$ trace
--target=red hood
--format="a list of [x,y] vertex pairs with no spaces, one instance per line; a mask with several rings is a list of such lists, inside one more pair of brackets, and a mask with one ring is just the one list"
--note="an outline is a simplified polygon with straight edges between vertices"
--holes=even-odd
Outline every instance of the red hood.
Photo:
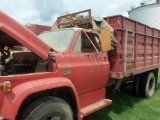
[[0,30],[4,32],[13,38],[17,41],[22,44],[28,48],[33,52],[43,59],[47,59],[48,58],[49,50],[50,52],[50,47],[39,38],[26,28],[10,17],[1,11],[0,12]]

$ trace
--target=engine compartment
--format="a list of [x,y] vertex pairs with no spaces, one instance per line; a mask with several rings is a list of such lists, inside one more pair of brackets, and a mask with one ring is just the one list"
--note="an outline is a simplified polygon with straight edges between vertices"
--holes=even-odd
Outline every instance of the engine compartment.
[[39,59],[38,56],[37,57],[34,53],[30,52],[21,52],[17,53],[13,53],[13,58],[9,60],[9,62],[2,64],[1,65],[1,74],[2,76],[16,74],[22,74],[31,73],[35,72],[36,67],[38,59]]
[[[9,35],[2,31],[0,31],[0,76],[14,75],[17,74],[25,74],[39,72],[45,72],[49,70],[50,72],[52,69],[52,65],[50,65],[54,62],[48,58],[47,60],[44,60],[39,57],[39,56],[34,53],[34,51],[29,50],[29,49],[20,43],[15,39]],[[51,68],[48,68],[48,65],[49,63]]]
[[40,61],[41,59],[39,57],[32,52],[31,51],[29,52],[24,52],[20,51],[22,52],[13,53],[12,58],[6,58],[10,60],[7,63],[5,60],[5,64],[4,62],[3,64],[1,60],[1,75],[3,76],[17,74],[22,74],[33,73],[38,71],[39,72],[44,71],[42,72],[46,71],[46,68],[47,62],[45,66],[44,66],[45,68],[42,70],[38,70],[37,65],[39,60]]
[[53,72],[53,65],[56,69],[55,65],[56,66],[55,62],[54,60],[49,58],[50,59],[44,60],[42,59],[32,52],[31,51],[29,52],[23,52],[13,53],[13,58],[9,60],[10,61],[4,64],[2,64],[1,60],[0,63],[0,76],[14,75],[23,74],[33,73],[48,72]]

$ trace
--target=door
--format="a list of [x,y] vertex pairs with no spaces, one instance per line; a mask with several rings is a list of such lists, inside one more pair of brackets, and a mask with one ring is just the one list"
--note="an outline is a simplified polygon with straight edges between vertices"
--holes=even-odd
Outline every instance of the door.
[[103,61],[101,57],[102,56],[100,52],[100,45],[97,44],[100,43],[100,42],[95,39],[95,34],[93,33],[86,33],[86,34],[82,31],[78,33],[75,43],[71,52],[72,73],[72,80],[78,93],[79,94],[80,94],[98,89],[104,87],[106,83],[106,80],[102,79],[104,78],[104,70],[102,66]]

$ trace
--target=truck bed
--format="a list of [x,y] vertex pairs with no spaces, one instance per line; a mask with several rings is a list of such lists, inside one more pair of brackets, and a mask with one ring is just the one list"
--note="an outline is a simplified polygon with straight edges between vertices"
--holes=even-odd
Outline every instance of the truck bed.
[[103,18],[115,29],[115,38],[116,38],[118,42],[116,50],[113,50],[108,53],[109,57],[110,65],[111,68],[110,73],[110,77],[112,78],[119,79],[133,75],[134,75],[158,68],[160,65],[160,39],[159,41],[160,34],[160,30],[155,29],[143,24],[125,17],[120,15],[116,15],[116,16],[107,17]]

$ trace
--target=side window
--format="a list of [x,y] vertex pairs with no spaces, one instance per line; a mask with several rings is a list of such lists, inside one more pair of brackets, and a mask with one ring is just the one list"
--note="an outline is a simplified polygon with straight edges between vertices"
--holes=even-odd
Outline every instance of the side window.
[[95,35],[94,36],[95,40],[98,47],[99,50],[100,48],[100,42],[99,38]]
[[90,41],[87,37],[83,37],[82,40],[82,48],[91,48],[92,46],[92,45]]
[[81,45],[82,47],[81,40],[81,34],[80,34],[77,39],[76,43],[73,50],[75,52],[81,52]]
[[86,33],[86,35],[83,31],[82,36],[82,52],[87,53],[92,53],[97,52],[97,49],[99,52],[100,49],[98,48],[100,48],[98,36],[97,38],[96,34],[92,33]]
[[92,33],[87,33],[87,37],[86,34],[83,32],[81,32],[81,33],[78,37],[75,45],[73,51],[76,52],[88,53],[92,53],[97,52],[96,49],[99,51],[100,51],[100,43],[99,39],[96,34]]

